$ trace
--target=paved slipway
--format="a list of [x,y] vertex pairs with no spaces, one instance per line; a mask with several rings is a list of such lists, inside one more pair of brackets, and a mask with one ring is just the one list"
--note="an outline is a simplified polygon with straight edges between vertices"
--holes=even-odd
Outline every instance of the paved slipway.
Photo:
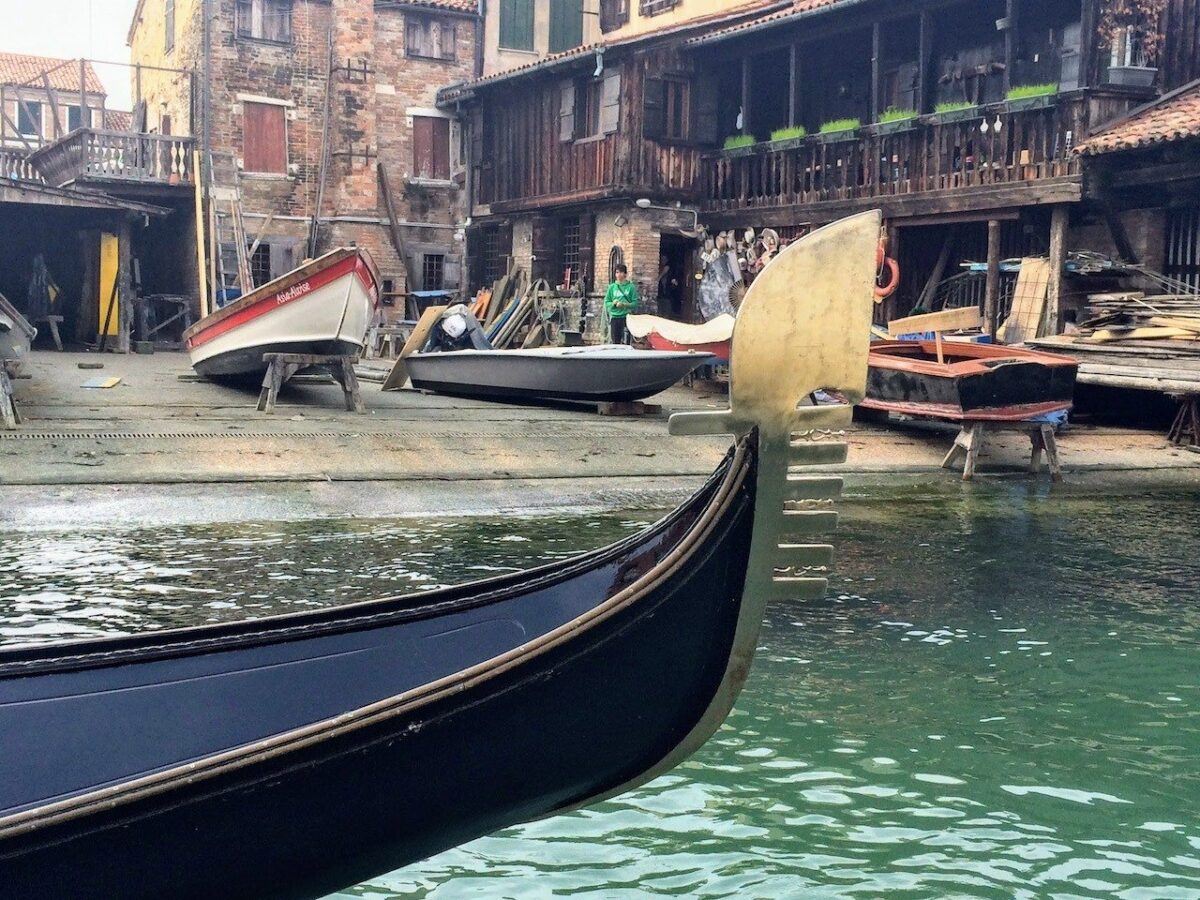
[[[602,417],[585,408],[511,406],[426,395],[411,391],[381,393],[378,383],[362,382],[367,414],[345,412],[335,384],[289,383],[273,415],[256,412],[256,392],[195,380],[183,354],[117,355],[35,353],[14,388],[26,422],[18,432],[0,432],[0,522],[30,526],[89,521],[207,521],[351,514],[370,516],[531,512],[568,506],[578,508],[666,507],[675,503],[713,469],[729,444],[722,438],[679,438],[666,435],[666,416],[673,410],[723,407],[724,394],[675,388],[657,398],[662,414],[637,418]],[[850,495],[987,489],[999,479],[1024,482],[1029,444],[1019,435],[990,443],[976,484],[966,488],[939,465],[953,434],[938,428],[857,426],[850,432],[850,462],[843,467]],[[1155,485],[1200,484],[1200,455],[1171,447],[1159,432],[1073,427],[1059,439],[1069,490],[1142,490]],[[107,390],[80,387],[93,376],[120,377],[120,384]],[[103,370],[81,370],[77,364],[103,362]],[[364,365],[382,373],[388,364],[375,360]]]

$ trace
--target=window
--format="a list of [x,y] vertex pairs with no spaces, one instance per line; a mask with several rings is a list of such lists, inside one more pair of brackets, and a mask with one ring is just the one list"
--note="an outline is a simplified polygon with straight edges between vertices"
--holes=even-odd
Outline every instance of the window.
[[406,46],[406,56],[411,57],[452,61],[456,59],[456,27],[454,23],[442,21],[435,17],[409,14],[405,18]]
[[173,50],[175,43],[175,0],[165,0],[164,18],[165,32],[165,42],[164,46],[165,52],[169,53]]
[[645,17],[648,17],[667,12],[675,7],[679,4],[680,0],[641,0],[639,10],[640,14]]
[[583,7],[582,0],[550,0],[549,49],[551,53],[561,52],[579,46],[583,43]]
[[420,178],[446,180],[450,178],[449,119],[430,116],[413,116],[413,175]]
[[533,29],[534,13],[533,0],[500,0],[500,15],[499,44],[502,49],[534,50],[534,38]]
[[603,33],[607,33],[616,29],[629,22],[630,14],[630,0],[600,0],[600,28]]
[[511,254],[511,229],[498,225],[485,228],[482,233],[482,279],[484,284],[491,284],[500,279],[507,271],[509,258]]
[[81,114],[81,108],[77,105],[65,105],[66,115],[67,129],[68,133],[84,126]]
[[38,102],[28,101],[18,103],[18,118],[17,123],[19,132],[22,136],[31,137],[39,137],[42,132],[42,104]]
[[669,79],[664,82],[665,108],[665,123],[664,134],[667,139],[683,140],[689,136],[689,86],[687,81],[675,79]]
[[282,105],[243,101],[243,167],[246,172],[287,174],[287,151],[285,109]]
[[[271,267],[271,246],[265,243],[260,243],[254,250],[249,259],[249,267],[253,287],[261,286],[272,280]],[[247,245],[248,252],[251,245]]]
[[584,78],[576,82],[576,100],[575,135],[577,139],[600,134],[600,118],[602,83],[599,79]]
[[291,40],[291,0],[237,0],[236,11],[236,28],[238,37],[286,43]]
[[581,267],[581,221],[577,218],[565,220],[562,225],[561,238],[561,255],[562,283],[568,288],[578,284],[582,276]]
[[422,290],[428,291],[433,290],[442,290],[444,286],[445,260],[444,254],[424,254],[422,261]]

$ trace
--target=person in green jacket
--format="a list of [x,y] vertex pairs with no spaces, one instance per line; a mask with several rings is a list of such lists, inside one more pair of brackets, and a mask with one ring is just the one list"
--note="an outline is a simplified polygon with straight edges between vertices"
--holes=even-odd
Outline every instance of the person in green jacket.
[[615,280],[609,286],[606,293],[604,303],[610,322],[610,341],[614,344],[622,344],[626,342],[626,316],[637,309],[639,300],[636,286],[628,280],[628,270],[624,264],[618,264],[614,269]]

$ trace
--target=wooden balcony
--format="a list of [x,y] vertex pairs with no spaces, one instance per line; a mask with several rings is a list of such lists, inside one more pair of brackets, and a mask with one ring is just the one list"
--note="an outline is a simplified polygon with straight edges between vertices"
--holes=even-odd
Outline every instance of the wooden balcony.
[[[1010,102],[861,129],[843,136],[817,136],[708,154],[702,160],[702,209],[716,215],[746,210],[811,208],[817,221],[822,207],[841,215],[858,207],[880,205],[891,214],[911,215],[955,211],[955,196],[962,196],[963,208],[980,208],[979,199],[987,194],[996,205],[1062,201],[1081,191],[1081,160],[1071,150],[1087,135],[1090,103],[1085,93]],[[1048,187],[1045,199],[1038,199],[1036,186]]]
[[123,186],[190,186],[194,178],[192,154],[196,142],[191,137],[131,133],[92,129],[77,129],[64,137],[29,154],[28,161],[48,184],[59,187],[78,183],[108,183]]

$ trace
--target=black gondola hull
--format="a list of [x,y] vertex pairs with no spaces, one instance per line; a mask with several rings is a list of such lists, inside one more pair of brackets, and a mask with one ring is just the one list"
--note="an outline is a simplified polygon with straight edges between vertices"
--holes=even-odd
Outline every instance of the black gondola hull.
[[[638,595],[616,602],[584,627],[446,690],[390,702],[357,719],[190,779],[182,778],[117,806],[46,824],[27,834],[0,832],[0,881],[12,897],[58,895],[76,898],[211,897],[281,898],[317,897],[503,827],[564,809],[632,783],[669,755],[699,726],[725,675],[742,600],[753,513],[752,466],[746,466],[735,490],[697,521],[705,534],[654,560],[632,554],[624,576]],[[677,557],[672,570],[644,586],[645,566]]]

